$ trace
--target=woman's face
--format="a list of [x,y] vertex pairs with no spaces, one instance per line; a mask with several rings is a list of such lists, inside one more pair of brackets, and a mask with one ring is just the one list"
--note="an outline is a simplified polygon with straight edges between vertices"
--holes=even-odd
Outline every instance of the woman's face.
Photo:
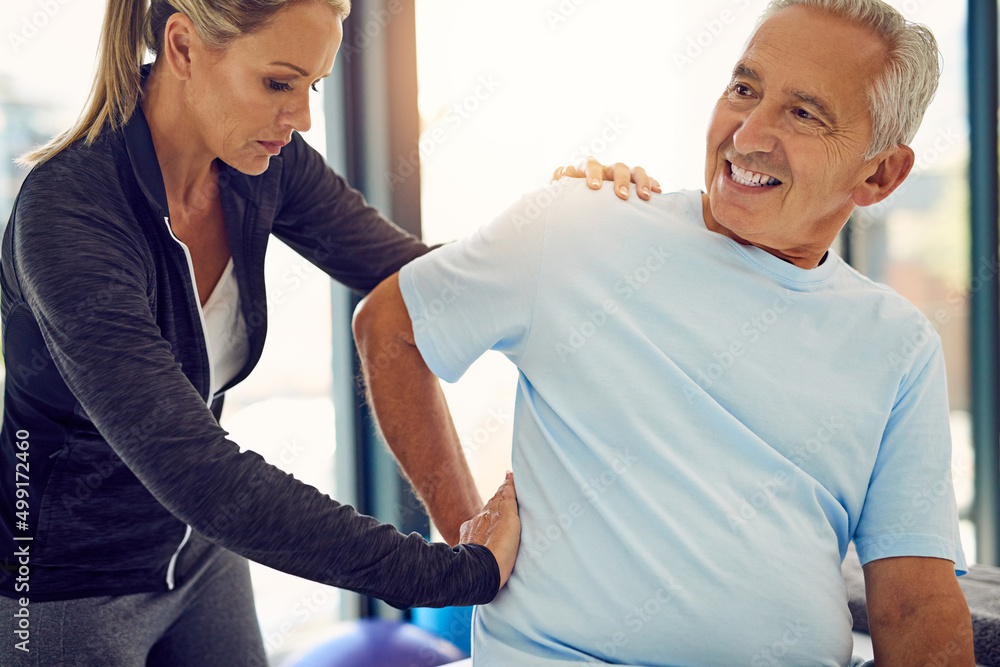
[[340,17],[324,2],[298,2],[276,13],[263,29],[236,39],[223,53],[192,44],[190,52],[191,68],[185,103],[194,122],[190,139],[201,142],[210,154],[244,173],[255,175],[265,171],[271,156],[278,154],[291,137],[292,130],[307,131],[310,127],[309,98],[312,86],[331,72],[343,35]]

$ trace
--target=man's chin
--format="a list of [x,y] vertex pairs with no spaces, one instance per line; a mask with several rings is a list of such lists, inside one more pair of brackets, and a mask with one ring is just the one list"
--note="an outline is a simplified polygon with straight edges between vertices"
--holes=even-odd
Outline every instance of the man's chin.
[[755,212],[747,210],[745,206],[737,207],[728,205],[722,198],[717,198],[709,194],[708,201],[708,208],[705,212],[705,224],[709,230],[721,234],[741,243],[749,243],[745,239],[749,236],[754,236],[758,226]]
[[709,230],[718,232],[728,236],[732,224],[739,224],[740,212],[733,207],[717,189],[713,188],[708,194],[707,205],[703,210],[706,226]]

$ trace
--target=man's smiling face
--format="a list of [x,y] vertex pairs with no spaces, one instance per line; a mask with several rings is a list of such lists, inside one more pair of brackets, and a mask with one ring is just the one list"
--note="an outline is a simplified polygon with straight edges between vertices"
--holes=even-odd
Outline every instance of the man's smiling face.
[[871,31],[818,9],[798,4],[779,11],[761,25],[735,67],[731,81],[717,103],[708,128],[706,167],[707,204],[704,211],[707,228],[755,245],[807,268],[817,264],[858,202],[857,190],[879,167],[880,158],[864,159],[872,134],[866,91],[885,63],[886,47]]

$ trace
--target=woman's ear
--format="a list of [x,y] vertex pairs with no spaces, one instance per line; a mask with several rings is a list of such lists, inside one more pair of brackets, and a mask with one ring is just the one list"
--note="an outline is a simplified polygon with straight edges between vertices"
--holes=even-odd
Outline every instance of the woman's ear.
[[180,12],[176,12],[168,18],[164,29],[163,50],[162,56],[171,72],[180,80],[185,80],[191,77],[191,49],[194,41],[200,42],[200,39],[190,19]]
[[913,150],[908,146],[900,144],[875,159],[877,161],[875,171],[854,189],[852,195],[854,202],[857,206],[868,206],[880,202],[889,196],[905,179],[914,165],[915,159]]

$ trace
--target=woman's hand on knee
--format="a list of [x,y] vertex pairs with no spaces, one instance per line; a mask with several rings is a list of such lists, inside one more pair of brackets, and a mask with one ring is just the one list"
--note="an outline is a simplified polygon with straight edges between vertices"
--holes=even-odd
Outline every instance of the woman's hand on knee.
[[462,524],[460,534],[460,542],[480,544],[487,547],[493,554],[499,566],[501,579],[500,588],[504,586],[512,571],[518,548],[521,528],[518,513],[516,495],[512,473],[508,472],[505,480],[491,499],[487,502],[482,511]]

